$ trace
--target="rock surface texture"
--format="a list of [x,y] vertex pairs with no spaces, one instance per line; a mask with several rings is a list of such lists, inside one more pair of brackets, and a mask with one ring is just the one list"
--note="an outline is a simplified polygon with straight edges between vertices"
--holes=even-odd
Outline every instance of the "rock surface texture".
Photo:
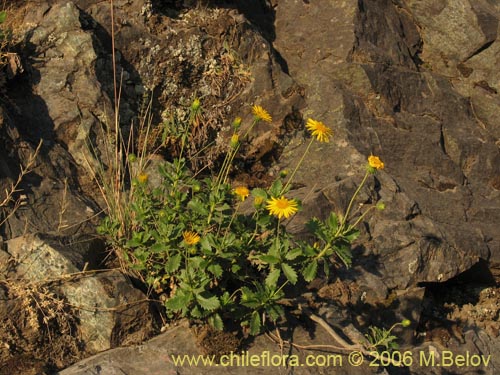
[[371,241],[366,244],[367,266],[379,272],[387,289],[403,289],[421,282],[445,281],[468,269],[481,259],[488,260],[493,272],[497,272],[500,247],[498,227],[500,211],[499,189],[500,163],[498,124],[491,109],[498,108],[497,45],[499,10],[491,2],[377,1],[333,1],[320,4],[287,0],[279,2],[276,8],[276,38],[274,45],[287,63],[290,75],[306,88],[306,115],[322,119],[336,130],[336,141],[310,155],[310,168],[302,170],[301,179],[306,184],[311,180],[334,205],[339,204],[338,191],[351,177],[359,181],[362,171],[352,177],[348,174],[369,154],[379,155],[386,163],[386,169],[373,181],[376,197],[386,201],[388,210],[370,220],[369,231]]
[[[490,0],[246,0],[201,2],[146,0],[114,0],[114,29],[107,1],[91,0],[13,0],[6,26],[12,28],[20,65],[0,71],[0,195],[11,187],[41,140],[31,171],[24,177],[11,201],[0,206],[0,259],[5,266],[0,285],[0,327],[11,336],[18,330],[35,331],[36,322],[17,328],[8,321],[8,311],[22,311],[23,289],[9,280],[29,277],[33,282],[47,276],[61,281],[65,275],[101,267],[95,254],[86,247],[74,248],[75,236],[92,232],[104,204],[89,172],[105,154],[104,138],[114,131],[115,117],[125,135],[137,133],[147,107],[153,127],[181,113],[196,96],[203,101],[203,120],[193,144],[212,141],[214,146],[191,155],[195,169],[215,165],[229,137],[233,118],[240,115],[249,124],[252,104],[263,105],[273,116],[272,124],[260,123],[236,164],[237,179],[253,186],[271,181],[280,169],[294,167],[308,144],[303,120],[314,117],[334,130],[333,142],[314,145],[299,170],[291,194],[304,199],[304,210],[289,226],[294,229],[310,215],[326,216],[330,210],[344,211],[363,174],[368,155],[379,155],[386,168],[370,178],[360,195],[360,203],[385,202],[387,208],[366,218],[352,269],[338,271],[343,287],[321,284],[311,286],[326,303],[324,316],[332,316],[332,306],[357,309],[350,319],[367,325],[385,319],[381,305],[395,313],[384,321],[387,326],[406,316],[417,322],[425,311],[424,289],[466,275],[468,282],[500,282],[500,78],[500,4]],[[60,293],[68,307],[95,304],[95,312],[82,310],[64,326],[59,355],[49,368],[35,361],[19,373],[34,374],[58,370],[86,355],[140,340],[151,333],[153,324],[147,305],[132,303],[145,297],[116,269],[33,291],[56,304]],[[182,324],[143,346],[115,349],[61,371],[60,375],[193,373],[191,368],[171,364],[168,354],[198,354],[192,333]],[[468,317],[464,318],[460,330],[446,341],[449,350],[486,355],[500,351],[498,315],[480,315],[489,323],[476,328]],[[2,360],[12,354],[18,362],[45,340],[32,333],[18,349],[11,344],[2,349]],[[334,369],[317,367],[283,368],[283,373],[365,373],[369,370],[343,367]],[[113,33],[120,104],[116,118],[112,42]],[[261,368],[225,369],[226,373],[274,373],[277,369]],[[474,369],[490,375],[500,371],[499,359],[493,358],[489,366]],[[431,340],[411,346],[413,351],[443,349]],[[414,365],[409,371],[390,368],[389,374],[430,373]],[[454,311],[454,324],[460,324],[460,311],[477,311],[462,306]],[[492,290],[488,296],[489,310],[499,312]],[[121,314],[104,313],[119,306],[132,306]],[[251,347],[256,351],[267,350],[260,337]],[[221,372],[221,368],[197,369],[200,373]],[[62,324],[47,314],[45,324]],[[7,358],[0,371],[13,367]],[[432,373],[445,374],[444,369],[434,368]],[[376,305],[379,316],[369,309]],[[458,374],[470,369],[456,368]],[[149,144],[149,152],[159,145]],[[333,316],[330,323],[341,324]]]

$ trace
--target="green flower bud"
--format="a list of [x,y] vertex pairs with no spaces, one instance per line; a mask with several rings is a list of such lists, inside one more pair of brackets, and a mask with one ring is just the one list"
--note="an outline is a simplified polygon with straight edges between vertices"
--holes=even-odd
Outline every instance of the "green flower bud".
[[381,211],[385,209],[386,207],[385,203],[383,201],[379,201],[378,203],[377,201],[376,208],[376,209]]
[[191,108],[193,112],[199,111],[197,110],[199,109],[201,104],[199,99],[197,98],[195,98],[191,105]]
[[241,125],[242,120],[241,117],[236,117],[233,122],[232,125],[235,131],[237,131]]
[[411,321],[408,319],[404,319],[403,321],[402,319],[401,325],[404,327],[409,327],[411,325]]
[[201,189],[201,185],[200,183],[196,181],[197,182],[193,183],[192,187],[192,191],[195,192],[199,192]]
[[129,162],[135,162],[137,160],[137,156],[134,154],[132,153],[128,155],[128,158]]
[[239,143],[239,138],[238,134],[234,133],[236,134],[233,134],[231,138],[230,145],[232,148],[236,148]]

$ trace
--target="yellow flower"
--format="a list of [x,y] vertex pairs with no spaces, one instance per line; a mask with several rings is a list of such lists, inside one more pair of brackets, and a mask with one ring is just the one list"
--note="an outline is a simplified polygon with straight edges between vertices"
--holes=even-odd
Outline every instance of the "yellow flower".
[[140,173],[137,177],[138,182],[142,184],[144,184],[148,182],[149,177],[147,173]]
[[284,217],[284,218],[288,218],[294,214],[298,211],[298,202],[292,199],[290,200],[283,196],[279,198],[272,198],[266,202],[267,204],[266,208],[272,215],[276,216],[280,219]]
[[384,169],[384,164],[380,159],[379,157],[371,155],[371,156],[368,157],[368,162],[370,167],[375,169],[377,170]]
[[333,134],[332,130],[329,128],[323,123],[309,118],[306,124],[306,128],[311,132],[312,136],[315,136],[318,141],[323,142],[329,142],[329,139]]
[[184,242],[188,245],[193,245],[197,244],[200,240],[200,236],[195,232],[189,231],[184,231],[182,235],[183,235]]
[[257,105],[254,105],[252,108],[252,112],[254,116],[257,121],[262,120],[266,122],[271,123],[272,122],[272,118],[268,112],[262,107]]
[[250,195],[250,192],[248,188],[244,186],[239,186],[234,189],[234,193],[243,201]]

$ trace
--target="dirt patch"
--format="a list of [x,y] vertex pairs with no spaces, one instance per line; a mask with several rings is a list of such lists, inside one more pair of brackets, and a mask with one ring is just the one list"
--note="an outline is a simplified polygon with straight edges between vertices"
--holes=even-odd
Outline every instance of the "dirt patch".
[[218,331],[209,326],[205,325],[205,326],[193,328],[196,336],[197,336],[197,344],[201,349],[204,355],[215,356],[215,360],[219,360],[221,356],[238,350],[241,342],[233,333],[222,331]]
[[65,367],[86,356],[82,343],[78,337],[76,313],[72,312],[67,303],[54,292],[45,286],[31,285],[24,283],[8,282],[3,285],[0,301],[0,308],[3,312],[0,324],[0,337],[2,337],[2,345],[0,349],[0,375],[23,374],[48,374],[57,369]]
[[441,285],[429,287],[426,296],[419,335],[427,341],[437,342],[447,347],[453,343],[460,344],[464,343],[463,331],[476,327],[484,330],[492,338],[498,337],[500,332],[500,287],[474,284],[468,285]]

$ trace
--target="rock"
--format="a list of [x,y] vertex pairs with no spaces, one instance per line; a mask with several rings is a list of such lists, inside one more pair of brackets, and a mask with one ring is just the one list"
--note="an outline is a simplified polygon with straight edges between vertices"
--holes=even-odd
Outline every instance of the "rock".
[[[276,8],[276,40],[274,44],[289,66],[291,75],[306,88],[307,115],[325,122],[333,128],[336,135],[332,144],[314,146],[306,159],[307,167],[297,173],[297,181],[313,188],[320,186],[332,205],[342,211],[346,206],[345,195],[352,194],[351,182],[347,182],[354,173],[359,184],[367,156],[374,153],[386,161],[386,169],[373,180],[374,195],[368,195],[370,202],[383,198],[389,209],[368,219],[370,240],[365,242],[367,259],[358,259],[360,269],[367,267],[380,275],[387,289],[404,289],[425,281],[444,281],[466,270],[482,259],[488,259],[493,268],[498,256],[498,235],[491,225],[500,210],[496,197],[498,192],[491,183],[500,173],[500,156],[494,133],[482,125],[472,111],[468,99],[458,92],[444,70],[423,71],[421,64],[438,58],[429,51],[440,48],[443,35],[453,34],[455,38],[466,38],[466,46],[452,39],[446,40],[447,58],[456,64],[485,45],[484,53],[494,47],[493,18],[500,19],[498,10],[482,2],[466,9],[464,4],[428,1],[425,6],[417,2],[361,1],[347,1],[325,8],[317,4],[284,0]],[[285,166],[294,164],[302,152],[296,148],[292,156],[285,147],[283,162]],[[419,14],[435,27],[420,32]],[[439,14],[449,22],[436,21],[428,12]],[[458,36],[452,33],[458,23],[463,31]],[[316,38],[318,27],[323,27],[323,37]],[[487,98],[483,106],[491,106],[495,102]],[[377,283],[374,292],[384,294]],[[458,17],[463,24],[449,21]],[[479,8],[483,18],[476,16]]]
[[[71,319],[70,326],[65,328],[75,330],[66,338],[71,338],[80,349],[73,355],[89,355],[121,345],[140,342],[151,335],[154,331],[153,315],[146,297],[143,293],[133,287],[128,279],[118,270],[98,270],[106,254],[102,243],[88,237],[73,238],[73,241],[60,237],[51,237],[39,235],[28,235],[6,241],[9,260],[3,264],[2,283],[9,292],[10,296],[30,303],[31,298],[36,298],[33,313],[34,320],[39,313],[48,319],[48,323],[54,312],[54,319]],[[62,364],[74,359],[58,352],[61,357],[56,359]],[[35,334],[31,334],[36,343],[40,341]],[[45,327],[40,323],[40,336],[43,332]],[[11,337],[11,346],[16,341],[16,337]],[[52,344],[45,342],[45,350]],[[61,328],[61,334],[69,334]],[[27,337],[25,332],[18,337]],[[12,305],[16,300],[6,302]]]
[[95,42],[91,34],[83,30],[80,20],[80,12],[73,2],[60,2],[49,7],[44,14],[37,13],[37,7],[28,7],[24,17],[24,22],[34,26],[25,33],[25,43],[32,48],[31,53],[38,57],[30,66],[30,74],[36,78],[32,93],[34,100],[17,103],[21,108],[26,109],[31,106],[31,112],[25,114],[25,121],[33,121],[36,115],[38,124],[36,128],[25,129],[28,133],[39,138],[62,142],[79,165],[86,166],[86,160],[92,163],[92,153],[87,143],[101,131],[104,123],[108,125],[113,117],[111,103],[101,87],[96,70],[98,56],[94,47]]
[[[91,375],[97,371],[108,375],[121,374],[146,375],[158,373],[173,374],[270,374],[278,372],[288,374],[323,374],[326,367],[330,368],[335,367],[335,374],[347,375],[363,373],[367,374],[378,373],[377,370],[364,365],[359,368],[348,366],[347,357],[336,353],[325,352],[319,353],[292,349],[282,356],[278,345],[273,344],[266,338],[262,336],[257,337],[246,350],[227,354],[220,364],[214,363],[209,366],[208,361],[213,360],[213,356],[203,356],[208,365],[188,365],[187,355],[197,359],[204,354],[196,345],[197,338],[185,322],[170,329],[157,337],[139,346],[114,349],[84,360],[57,373],[57,375]],[[309,345],[330,343],[335,345],[322,328],[316,328],[311,339],[311,333],[299,327],[291,333],[294,338],[293,342],[302,345]],[[282,331],[282,339],[289,339],[290,332]],[[306,365],[306,359],[315,364],[310,366]],[[184,359],[184,365],[176,361]],[[253,356],[253,365],[249,362]]]

